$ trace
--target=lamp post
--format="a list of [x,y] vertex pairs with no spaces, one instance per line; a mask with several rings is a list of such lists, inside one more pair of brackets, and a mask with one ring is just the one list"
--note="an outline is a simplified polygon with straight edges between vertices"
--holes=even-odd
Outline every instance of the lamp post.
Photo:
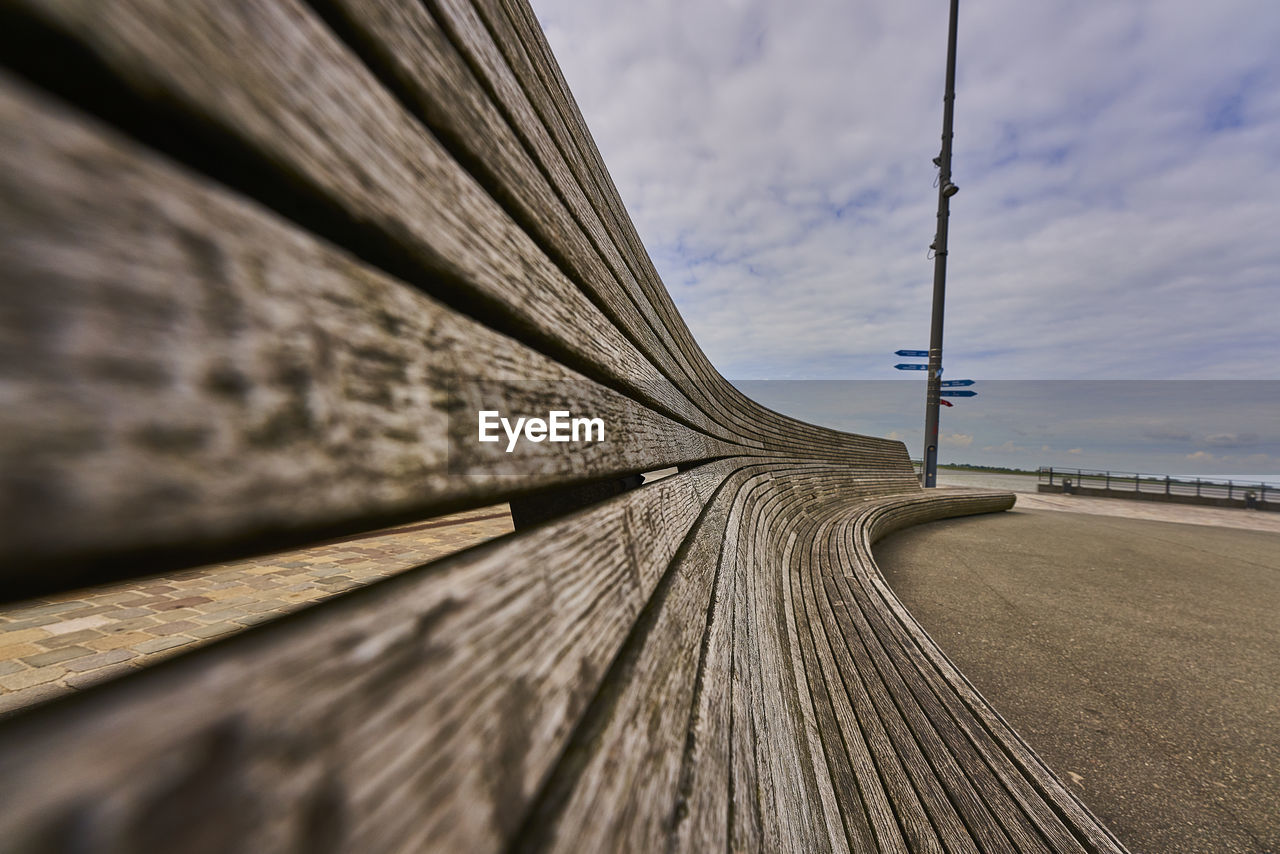
[[933,247],[935,251],[935,264],[927,384],[924,467],[924,488],[936,487],[937,454],[939,425],[940,378],[942,362],[943,327],[949,210],[949,199],[959,190],[951,180],[952,138],[953,117],[955,94],[955,64],[957,32],[958,0],[951,0],[949,26],[941,153],[934,161],[940,170],[937,223],[937,230]]

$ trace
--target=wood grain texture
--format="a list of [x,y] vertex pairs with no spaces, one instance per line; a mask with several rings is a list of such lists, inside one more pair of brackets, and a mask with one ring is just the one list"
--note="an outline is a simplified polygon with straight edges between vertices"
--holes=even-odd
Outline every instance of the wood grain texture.
[[[711,490],[727,471],[723,463],[662,480],[577,515],[378,584],[159,667],[0,726],[0,838],[17,850],[42,850],[36,840],[79,824],[101,850],[196,850],[199,842],[227,850],[302,850],[315,822],[332,821],[336,851],[495,850],[506,841],[641,610],[700,513],[698,490]],[[184,785],[222,798],[202,805],[184,802]],[[233,823],[226,811],[236,803],[247,808]],[[183,809],[177,816],[161,815],[175,798]]]
[[[264,211],[191,176],[68,112],[48,109],[10,80],[0,90],[0,225],[3,229],[0,334],[5,404],[0,416],[0,502],[7,520],[0,542],[3,564],[33,574],[55,560],[66,566],[88,554],[165,547],[199,556],[201,547],[277,532],[408,516],[466,503],[484,503],[547,486],[723,456],[735,447],[692,431],[381,274]],[[611,441],[575,446],[521,443],[515,452],[476,441],[476,413],[482,408],[535,416],[556,408],[605,419]]]
[[666,376],[704,405],[707,400],[668,340],[663,327],[645,301],[635,299],[636,284],[597,215],[521,89],[489,41],[487,30],[460,6],[446,22],[460,43],[458,50],[425,5],[415,0],[333,0],[331,19],[339,19],[343,31],[365,53],[384,81],[494,196],[576,283]]
[[241,156],[282,177],[279,192],[289,196],[289,210],[309,225],[308,208],[322,209],[344,224],[329,236],[395,269],[395,274],[435,297],[467,309],[596,378],[635,393],[652,406],[694,425],[703,419],[480,186],[396,100],[309,8],[293,0],[196,0],[178,5],[160,0],[125,0],[107,5],[79,0],[33,2],[27,12],[89,47],[155,110],[178,110],[216,128]]
[[[842,467],[779,461],[746,462],[718,492],[694,537],[723,525],[727,547],[692,564],[696,547],[678,560],[671,587],[655,602],[624,664],[612,675],[617,685],[587,712],[593,723],[574,739],[582,745],[524,829],[520,851],[587,847],[593,850],[705,850],[713,848],[790,851],[1120,851],[1124,850],[1069,793],[1034,761],[1024,744],[983,727],[985,700],[942,685],[922,647],[945,659],[927,636],[906,640],[890,624],[884,590],[868,548],[874,535],[892,526],[1009,507],[1012,495],[939,493],[905,496],[853,487]],[[1046,809],[1048,795],[1071,800],[1072,814]]]
[[[557,118],[547,120],[548,127],[563,125],[564,135],[572,141],[560,143],[575,154],[567,158],[582,176],[580,183],[610,229],[629,264],[645,300],[650,303],[673,342],[683,350],[714,405],[723,409],[741,434],[767,436],[767,447],[827,459],[840,454],[848,441],[847,435],[806,423],[759,406],[722,378],[706,359],[671,300],[641,242],[528,4],[503,0],[486,0],[475,3],[476,11],[485,19],[529,97],[542,104],[543,115],[556,114]],[[442,7],[457,8],[460,15],[468,15],[468,5],[457,0],[437,0]],[[864,445],[857,449],[864,452],[870,449]]]

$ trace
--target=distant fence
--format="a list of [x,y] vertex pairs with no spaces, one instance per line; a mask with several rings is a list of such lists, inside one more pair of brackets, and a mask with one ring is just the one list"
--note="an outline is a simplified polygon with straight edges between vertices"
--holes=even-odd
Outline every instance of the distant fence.
[[1263,504],[1280,499],[1280,485],[1259,481],[1206,479],[1147,473],[1047,467],[1039,467],[1039,484],[1068,492],[1076,490],[1102,490],[1112,493],[1137,493],[1147,495],[1179,496],[1242,502],[1246,507],[1253,503]]

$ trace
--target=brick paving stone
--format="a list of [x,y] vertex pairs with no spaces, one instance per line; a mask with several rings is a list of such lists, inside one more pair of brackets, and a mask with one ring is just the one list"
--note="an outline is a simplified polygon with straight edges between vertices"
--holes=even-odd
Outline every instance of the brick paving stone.
[[119,600],[116,604],[123,608],[139,607],[156,599],[158,597],[133,592],[135,594],[126,599]]
[[94,601],[103,604],[109,604],[120,605],[123,600],[127,600],[132,598],[137,595],[132,589],[115,592],[101,592],[92,594]]
[[23,658],[23,662],[32,667],[41,667],[91,655],[93,650],[80,646],[66,646]]
[[241,606],[256,601],[258,597],[245,595],[237,595],[221,599],[221,604],[225,607]]
[[209,598],[204,596],[192,596],[167,602],[156,606],[156,611],[163,611],[186,608],[192,605],[213,601]]
[[241,606],[237,609],[242,613],[249,613],[249,614],[272,610],[279,607],[283,604],[280,600],[274,599],[265,599],[247,603]]
[[116,623],[104,626],[102,630],[103,634],[113,634],[133,631],[150,627],[159,624],[160,621],[151,616],[144,616],[121,621]]
[[113,604],[100,605],[90,602],[81,602],[82,606],[73,610],[64,612],[59,615],[59,619],[70,621],[102,616],[108,617],[116,611],[120,610],[120,606]]
[[75,601],[67,602],[55,603],[28,608],[24,608],[24,614],[33,617],[40,617],[58,614],[76,608],[79,603]]
[[190,638],[179,636],[157,638],[137,644],[132,648],[136,651],[142,653],[154,653],[186,645],[195,642]]
[[202,639],[208,639],[231,633],[238,631],[238,626],[230,623],[229,620],[222,620],[216,623],[189,630],[186,634]]
[[246,627],[268,622],[277,618],[280,614],[272,613],[262,613],[247,615],[236,618],[233,622]]
[[229,621],[245,613],[241,608],[229,608],[218,611],[199,615],[192,620],[204,625]]
[[7,645],[23,643],[27,643],[36,640],[44,639],[50,636],[48,632],[41,628],[31,628],[15,631],[5,631],[0,634],[0,643]]
[[64,695],[68,692],[67,688],[55,682],[48,682],[36,686],[6,693],[0,691],[0,718],[6,717],[19,710],[49,699]]
[[199,627],[199,624],[191,621],[183,620],[150,627],[147,631],[152,635],[165,636],[181,633]]
[[199,616],[201,613],[193,609],[186,608],[170,611],[164,611],[156,614],[156,619],[161,623],[170,623],[193,618]]
[[4,660],[0,662],[0,676],[8,675],[26,669],[26,667],[21,661],[15,660]]
[[159,595],[150,595],[130,603],[130,607],[137,607],[153,609],[155,605],[163,603],[170,600],[169,596]]
[[68,634],[53,636],[49,638],[35,641],[40,646],[51,649],[79,644],[101,637],[102,633],[92,629],[85,629]]
[[85,646],[98,651],[104,651],[121,648],[126,648],[153,638],[155,636],[142,632],[125,632],[115,634],[105,635],[104,637],[86,642]]
[[91,671],[82,673],[70,674],[62,681],[71,688],[83,689],[138,670],[129,661],[116,664],[108,665]]
[[96,614],[49,625],[46,629],[52,635],[65,635],[88,629],[93,629],[106,624],[111,620],[100,614]]
[[33,643],[24,643],[2,646],[0,646],[0,660],[9,660],[18,659],[26,656],[39,654],[46,651],[46,649]]
[[56,665],[48,667],[34,668],[0,678],[0,687],[11,692],[50,682],[59,678],[66,672],[64,667]]
[[149,609],[141,607],[124,608],[110,615],[112,619],[119,621],[130,619],[143,616],[148,616],[152,613]]
[[68,662],[65,665],[69,671],[82,672],[124,662],[136,657],[136,653],[123,649],[116,649],[91,655]]
[[329,576],[342,573],[347,571],[345,566],[336,565],[330,566],[326,565],[309,569],[306,574],[315,577],[320,577]]
[[19,620],[6,620],[3,627],[3,632],[25,630],[25,629],[42,627],[57,622],[59,618],[56,614],[37,617],[29,617],[24,614],[23,618]]

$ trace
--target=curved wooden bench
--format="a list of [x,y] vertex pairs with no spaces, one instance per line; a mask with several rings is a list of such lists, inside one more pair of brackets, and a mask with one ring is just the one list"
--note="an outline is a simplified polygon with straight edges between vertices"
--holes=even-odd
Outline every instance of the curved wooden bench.
[[[527,516],[517,534],[417,568],[153,667],[0,722],[0,847],[22,851],[255,851],[708,850],[1120,851],[1115,841],[962,677],[883,584],[869,553],[874,539],[899,525],[1011,507],[1012,495],[921,491],[902,443],[829,431],[768,411],[744,397],[713,370],[676,312],[630,222],[528,7],[518,0],[115,0],[12,0],[0,7],[0,340],[4,405],[0,418],[0,592],[8,600],[270,550],[505,500]],[[486,408],[524,415],[561,410],[603,419],[609,440],[565,449],[527,441],[510,451],[477,442],[475,414]],[[675,466],[679,473],[634,489],[637,474]]]

